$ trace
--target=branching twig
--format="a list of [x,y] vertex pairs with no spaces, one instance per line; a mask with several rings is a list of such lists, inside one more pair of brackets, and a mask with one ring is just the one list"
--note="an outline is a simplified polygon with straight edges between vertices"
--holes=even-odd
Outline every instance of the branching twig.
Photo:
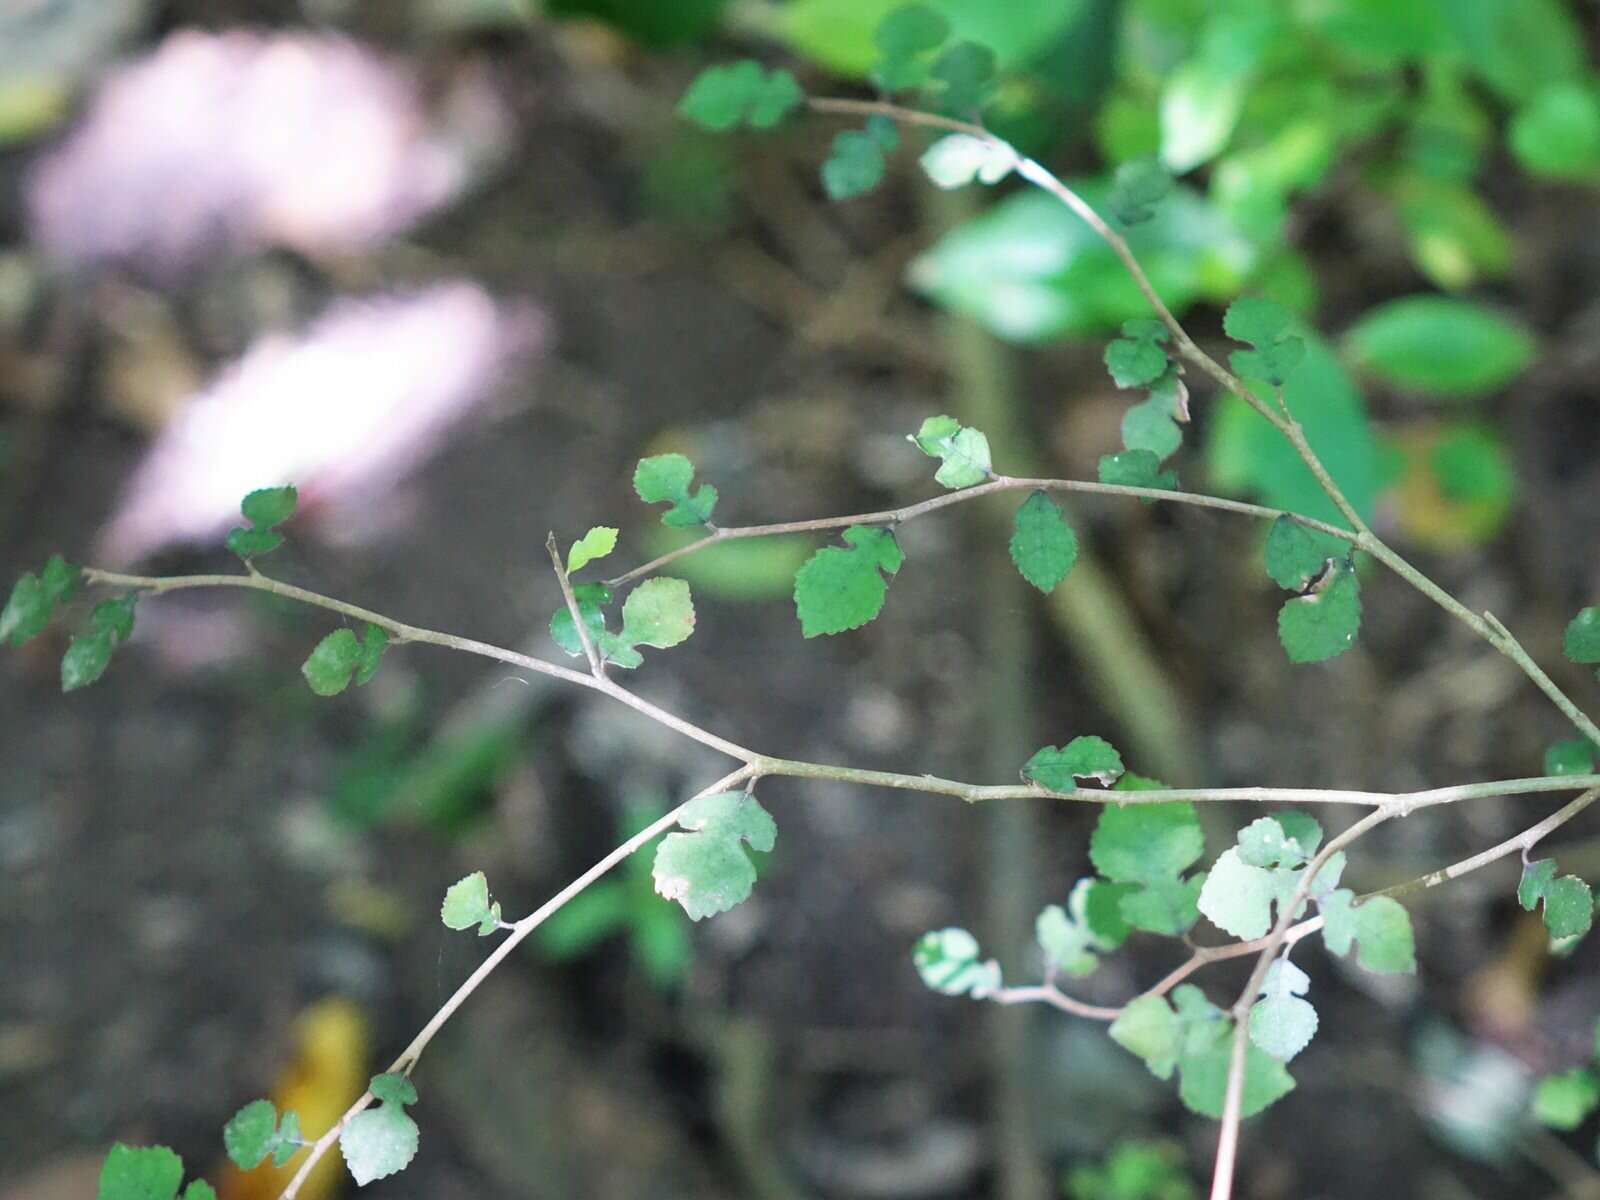
[[571,585],[568,573],[562,561],[555,534],[552,530],[547,537],[547,549],[568,611],[585,655],[590,665],[592,675],[598,679],[606,677],[603,662],[591,637]]

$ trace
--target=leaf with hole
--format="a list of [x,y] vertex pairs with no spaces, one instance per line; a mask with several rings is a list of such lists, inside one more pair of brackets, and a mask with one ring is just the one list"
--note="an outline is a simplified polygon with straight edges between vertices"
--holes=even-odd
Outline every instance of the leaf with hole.
[[1279,638],[1290,661],[1296,663],[1313,663],[1327,660],[1341,654],[1353,645],[1360,626],[1362,612],[1358,579],[1354,566],[1347,562],[1336,562],[1312,592],[1285,602],[1280,611],[1278,621]]
[[1087,735],[1074,738],[1064,747],[1047,746],[1036,752],[1023,766],[1022,775],[1025,780],[1037,783],[1048,790],[1065,793],[1075,791],[1079,779],[1092,779],[1104,786],[1110,786],[1124,773],[1125,767],[1119,753],[1109,742],[1097,736]]

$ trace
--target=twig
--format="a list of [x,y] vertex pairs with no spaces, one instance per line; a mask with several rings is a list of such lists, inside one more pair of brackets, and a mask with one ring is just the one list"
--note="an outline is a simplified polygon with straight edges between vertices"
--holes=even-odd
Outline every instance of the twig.
[[568,611],[593,675],[598,679],[606,677],[603,662],[591,638],[570,582],[568,573],[562,561],[554,531],[548,534],[546,546]]

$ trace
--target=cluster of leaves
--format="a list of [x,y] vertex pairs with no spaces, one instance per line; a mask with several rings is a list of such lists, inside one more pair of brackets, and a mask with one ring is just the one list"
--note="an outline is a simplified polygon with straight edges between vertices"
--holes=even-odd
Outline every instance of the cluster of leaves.
[[1128,1139],[1118,1143],[1102,1165],[1080,1165],[1070,1169],[1063,1183],[1068,1200],[1195,1200],[1198,1193],[1188,1177],[1183,1146],[1173,1142]]
[[[602,660],[627,669],[637,668],[644,660],[638,649],[639,645],[665,649],[681,644],[694,632],[695,614],[689,585],[683,580],[665,577],[644,580],[631,591],[621,607],[621,630],[608,629],[606,608],[614,599],[611,588],[599,582],[574,585],[573,596],[590,638]],[[584,656],[583,646],[569,610],[564,607],[554,612],[549,625],[551,637],[564,652],[576,657]]]
[[1177,488],[1176,474],[1161,469],[1162,463],[1179,449],[1182,443],[1181,424],[1189,421],[1189,397],[1180,366],[1169,359],[1166,344],[1170,336],[1167,327],[1159,320],[1141,318],[1125,321],[1121,337],[1108,343],[1104,358],[1113,381],[1120,388],[1147,388],[1147,399],[1128,408],[1120,425],[1125,451],[1100,458],[1099,476],[1102,483],[1170,490]]
[[[59,608],[75,594],[81,584],[82,571],[58,555],[53,555],[37,575],[27,571],[17,581],[0,615],[0,639],[19,647],[43,632],[54,618]],[[96,604],[90,613],[85,628],[71,639],[59,665],[62,691],[70,691],[92,684],[104,674],[117,648],[132,635],[138,593],[129,593]]]

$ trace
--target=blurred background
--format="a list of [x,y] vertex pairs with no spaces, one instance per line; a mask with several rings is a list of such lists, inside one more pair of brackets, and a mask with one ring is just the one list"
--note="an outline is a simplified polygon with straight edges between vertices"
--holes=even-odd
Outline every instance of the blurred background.
[[[414,622],[557,656],[543,628],[560,601],[542,543],[614,524],[630,564],[673,544],[628,484],[640,455],[680,449],[721,489],[723,524],[821,517],[934,495],[930,465],[903,437],[938,411],[986,430],[1001,471],[1092,478],[1128,406],[1100,366],[1107,333],[1144,308],[1109,253],[1071,216],[1019,187],[938,195],[919,176],[910,135],[873,197],[829,205],[815,170],[838,126],[812,118],[767,137],[710,138],[674,117],[676,98],[703,64],[744,54],[791,66],[809,91],[860,96],[883,0],[0,0],[0,557],[6,584],[49,555],[152,572],[236,569],[219,545],[246,490],[294,480],[302,507],[268,572]],[[423,647],[391,654],[372,686],[319,702],[294,669],[330,621],[256,596],[191,592],[141,604],[135,642],[96,689],[59,694],[59,632],[0,663],[0,1198],[77,1200],[112,1140],[170,1143],[233,1200],[275,1197],[284,1179],[223,1171],[219,1128],[243,1101],[268,1093],[319,1133],[482,958],[485,944],[439,926],[442,888],[479,867],[518,916],[727,763],[601,699]],[[1592,712],[1595,682],[1557,657],[1561,624],[1600,592],[1600,86],[1591,0],[933,0],[962,34],[994,47],[1004,75],[991,124],[1092,195],[1116,163],[1158,153],[1184,183],[1133,240],[1168,302],[1220,353],[1220,309],[1242,291],[1273,296],[1323,331],[1290,390],[1315,445],[1381,532],[1475,609],[1491,608]],[[384,1198],[811,1197],[1182,1200],[1208,1171],[1214,1130],[1094,1027],[1056,1013],[1000,1011],[926,992],[908,958],[923,929],[966,924],[1020,981],[1037,971],[1031,919],[1085,873],[1090,814],[1042,804],[983,811],[932,798],[781,780],[761,790],[782,831],[751,902],[699,927],[652,894],[644,857],[583,896],[476,994],[419,1067],[421,1155],[370,1193]],[[1001,508],[970,504],[904,528],[908,562],[874,626],[805,643],[788,596],[813,539],[743,542],[681,560],[701,613],[694,640],[629,677],[644,695],[736,741],[787,756],[1004,782],[1037,746],[1096,731],[1169,784],[1411,788],[1540,773],[1562,722],[1510,665],[1391,577],[1368,580],[1360,645],[1328,666],[1288,668],[1253,527],[1198,510],[1084,500],[1074,511],[1086,552],[1068,583],[1043,601],[1006,561]],[[1240,1193],[1249,1197],[1600,1195],[1592,1126],[1563,1139],[1525,1123],[1531,1080],[1589,1058],[1600,987],[1592,945],[1555,959],[1507,864],[1414,899],[1422,973],[1396,981],[1305,955],[1323,1021],[1292,1096],[1246,1127]],[[1331,516],[1290,452],[1242,405],[1197,382],[1192,429],[1172,464],[1185,485]],[[1532,799],[1440,809],[1368,839],[1346,875],[1359,891],[1405,879],[1514,834],[1556,803]],[[1077,990],[1118,1004],[1174,966],[1182,947],[1138,939]],[[1600,874],[1600,833],[1580,820],[1556,848],[1564,871]],[[1228,966],[1200,978],[1222,1000],[1244,976]],[[351,1190],[334,1169],[301,1195],[319,1200]],[[1215,854],[1245,815],[1212,811]]]

